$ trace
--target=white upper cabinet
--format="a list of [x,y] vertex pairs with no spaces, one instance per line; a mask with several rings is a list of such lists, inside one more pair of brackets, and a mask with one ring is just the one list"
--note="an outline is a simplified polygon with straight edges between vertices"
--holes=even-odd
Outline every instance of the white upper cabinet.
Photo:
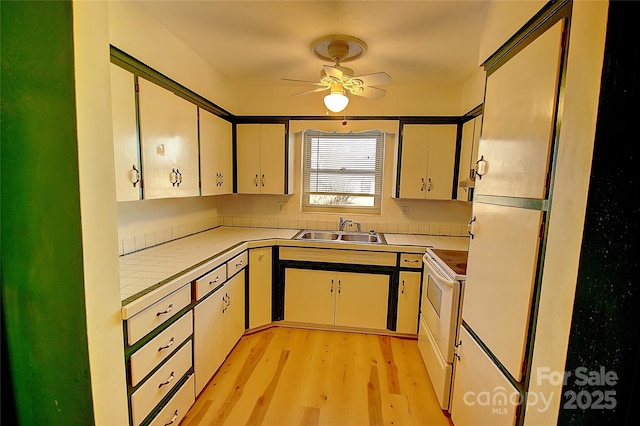
[[288,194],[286,186],[287,160],[285,138],[285,124],[237,124],[237,192],[245,194]]
[[165,89],[139,77],[139,99],[140,135],[144,176],[144,199],[199,196],[199,183],[197,107],[193,104]]
[[537,199],[545,199],[547,191],[547,178],[554,132],[555,115],[559,76],[561,49],[562,24],[558,23],[534,41],[487,78],[482,136],[479,144],[477,174],[475,185],[475,194],[506,196]]
[[[462,182],[473,177],[475,164],[477,160],[477,155],[481,130],[482,124],[482,114],[462,124],[462,137],[459,172],[458,177],[458,182]],[[463,201],[471,201],[470,196],[472,192],[468,186],[459,187],[457,190],[457,199]]]
[[136,112],[135,86],[134,75],[130,72],[114,64],[110,64],[113,132],[115,165],[116,193],[117,201],[132,201],[141,199],[141,173]]
[[203,109],[199,109],[200,151],[200,165],[201,195],[214,195],[229,194],[233,192],[233,168],[232,145],[232,124],[224,119],[213,114]]
[[417,125],[404,125],[402,131],[402,146],[400,166],[399,198],[420,199],[452,199],[456,145],[457,125]]

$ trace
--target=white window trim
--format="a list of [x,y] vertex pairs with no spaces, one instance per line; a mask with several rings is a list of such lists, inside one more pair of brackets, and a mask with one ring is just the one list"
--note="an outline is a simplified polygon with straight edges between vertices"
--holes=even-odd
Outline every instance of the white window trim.
[[[302,212],[334,212],[347,213],[380,214],[384,181],[384,158],[386,133],[379,130],[370,130],[359,132],[329,132],[312,129],[308,129],[303,132],[302,145]],[[369,206],[319,205],[310,203],[310,195],[315,193],[309,189],[311,172],[310,156],[310,139],[317,136],[342,138],[349,137],[375,138],[377,140],[376,149],[376,162],[374,174],[375,186],[374,192],[370,194],[374,199],[374,206]],[[335,192],[336,195],[352,195],[347,193],[339,193]]]

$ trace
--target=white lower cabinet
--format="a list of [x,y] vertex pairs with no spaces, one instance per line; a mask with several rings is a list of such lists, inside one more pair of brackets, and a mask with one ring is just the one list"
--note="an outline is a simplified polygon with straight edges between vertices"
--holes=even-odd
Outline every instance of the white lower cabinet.
[[193,332],[193,318],[192,311],[189,311],[177,321],[150,341],[137,351],[130,356],[131,385],[135,387],[158,365],[165,359],[169,357]]
[[390,276],[382,274],[343,272],[286,268],[285,273],[285,306],[284,319],[287,321],[377,329],[386,329],[387,324],[388,297]]
[[187,380],[165,406],[151,422],[148,426],[163,426],[178,425],[195,401],[195,396],[194,387],[195,379],[192,373]]
[[459,356],[455,366],[451,412],[451,419],[456,426],[478,426],[483,425],[492,426],[513,425],[520,396],[517,390],[472,337],[465,328],[461,326],[459,339],[461,343],[457,352]]
[[396,331],[402,333],[416,333],[418,328],[418,321],[420,294],[421,278],[421,272],[401,271],[399,275],[398,302],[397,324]]
[[174,387],[189,370],[192,366],[192,342],[189,341],[169,359],[131,395],[131,410],[133,425],[139,426],[157,405]]
[[223,362],[228,354],[244,332],[245,318],[245,270],[241,270],[221,287],[208,296],[194,307],[194,363],[196,395],[200,393]]
[[249,249],[249,328],[254,328],[269,324],[272,320],[272,247]]

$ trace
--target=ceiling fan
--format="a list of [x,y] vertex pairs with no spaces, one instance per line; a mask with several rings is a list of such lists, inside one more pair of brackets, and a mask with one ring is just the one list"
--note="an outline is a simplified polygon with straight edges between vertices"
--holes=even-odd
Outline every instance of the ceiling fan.
[[354,60],[364,55],[367,49],[366,42],[351,36],[334,36],[322,37],[313,41],[311,45],[311,49],[315,56],[321,59],[334,62],[334,66],[324,65],[320,73],[320,81],[311,81],[282,78],[287,81],[300,82],[320,86],[314,89],[294,94],[294,96],[325,91],[331,91],[324,100],[328,109],[334,112],[339,112],[346,108],[349,101],[346,93],[371,99],[378,99],[386,95],[386,90],[374,86],[387,84],[391,83],[391,77],[386,72],[378,72],[370,74],[355,76],[353,69],[341,65],[341,63]]

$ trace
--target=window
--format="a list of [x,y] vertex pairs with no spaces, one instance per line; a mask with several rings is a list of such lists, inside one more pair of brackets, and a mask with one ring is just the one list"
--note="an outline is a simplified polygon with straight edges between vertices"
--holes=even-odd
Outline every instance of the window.
[[308,130],[304,132],[303,151],[303,211],[361,211],[365,213],[376,213],[380,211],[384,134],[380,131],[369,131],[357,133],[328,133],[315,130]]

